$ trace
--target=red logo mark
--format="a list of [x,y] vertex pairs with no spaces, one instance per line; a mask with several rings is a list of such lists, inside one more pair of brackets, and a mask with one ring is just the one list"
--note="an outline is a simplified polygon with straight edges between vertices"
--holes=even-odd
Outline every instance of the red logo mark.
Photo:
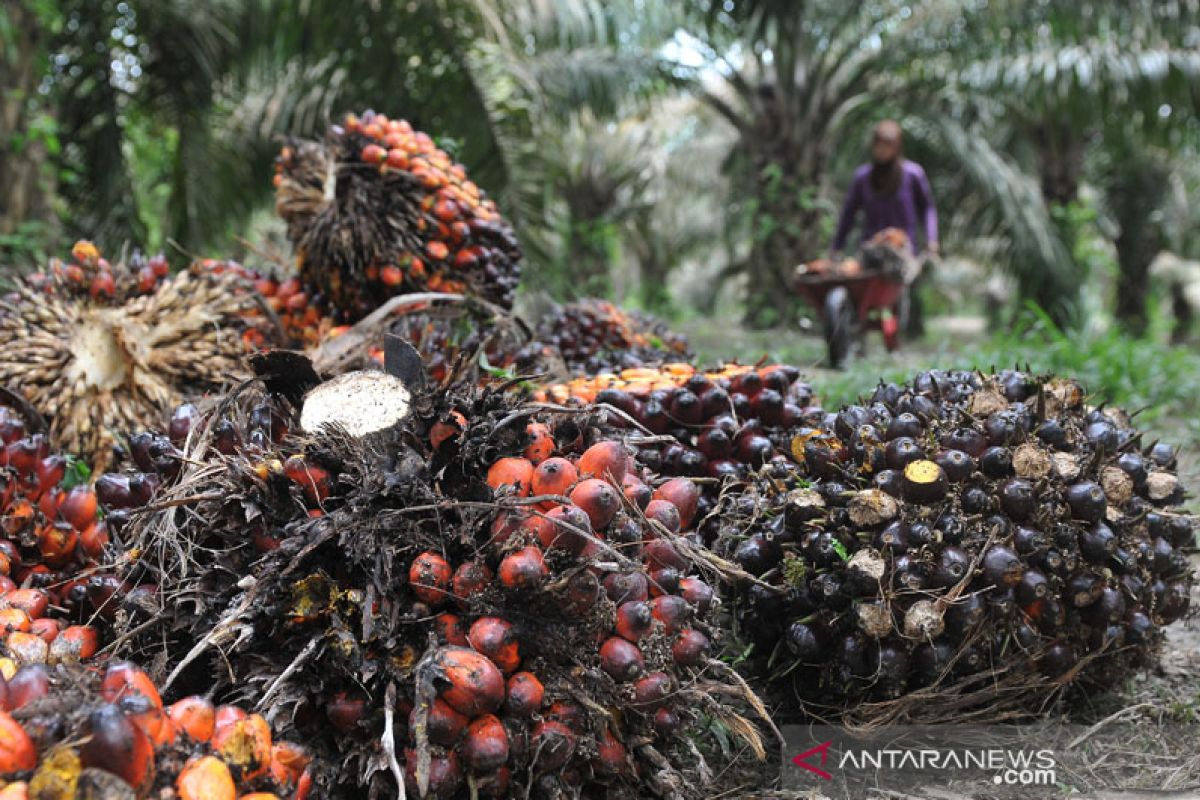
[[832,739],[810,749],[792,758],[792,763],[798,767],[810,771],[826,780],[832,780],[832,774],[812,764],[808,763],[807,758],[818,753],[820,754],[820,765],[825,766],[828,756],[828,751],[832,744]]

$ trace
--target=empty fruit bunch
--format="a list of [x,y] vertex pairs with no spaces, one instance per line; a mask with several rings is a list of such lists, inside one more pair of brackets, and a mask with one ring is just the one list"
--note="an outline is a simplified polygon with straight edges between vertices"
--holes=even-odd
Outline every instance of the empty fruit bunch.
[[773,462],[757,477],[723,499],[718,549],[759,579],[738,587],[735,608],[740,634],[754,645],[754,660],[792,706],[879,722],[1035,712],[1062,690],[1107,686],[1154,663],[1163,628],[1186,612],[1192,577],[1186,553],[1193,545],[1194,519],[1174,510],[1183,496],[1170,446],[1146,443],[1119,410],[1089,406],[1078,383],[1010,371],[992,375],[936,371],[918,374],[909,385],[881,384],[869,401],[834,412],[792,439],[795,463]]
[[161,255],[147,259],[136,253],[126,262],[113,264],[103,258],[95,246],[83,240],[74,246],[69,261],[52,260],[46,271],[19,280],[14,290],[0,298],[0,336],[7,344],[0,352],[0,384],[19,392],[50,421],[51,441],[101,468],[110,461],[118,433],[142,427],[189,396],[217,388],[238,373],[248,334],[248,318],[258,306],[253,291],[234,276],[190,271],[171,276]]
[[[394,796],[401,775],[411,797],[554,797],[571,792],[616,797],[704,797],[704,767],[688,743],[720,726],[762,746],[740,709],[762,710],[751,693],[710,651],[716,644],[712,561],[688,533],[696,521],[700,490],[687,479],[661,480],[638,463],[618,435],[587,412],[550,415],[496,389],[427,390],[414,386],[408,416],[393,428],[356,438],[337,432],[298,433],[299,420],[312,418],[282,399],[247,393],[196,421],[184,468],[156,497],[176,507],[132,518],[121,539],[142,554],[128,579],[160,584],[163,596],[190,598],[195,604],[165,606],[155,626],[138,628],[123,644],[133,648],[168,642],[168,664],[180,687],[205,687],[257,697],[266,717],[284,722],[332,768],[315,770],[315,792],[324,797]],[[266,402],[289,434],[264,440],[243,427]],[[225,647],[225,631],[241,631],[237,647]]]
[[656,366],[690,357],[690,346],[685,336],[670,330],[664,322],[644,312],[624,309],[606,300],[586,299],[556,307],[538,321],[533,334],[533,340],[517,354],[517,364],[522,371],[565,371],[567,375],[593,374],[630,368]]
[[130,662],[111,662],[100,670],[77,667],[25,667],[0,681],[0,795],[5,800],[36,800],[40,798],[101,798],[128,800],[171,797],[182,800],[303,800],[311,791],[310,754],[298,745],[274,740],[270,726],[261,716],[231,705],[218,706],[201,696],[186,697],[167,705],[147,674]]
[[277,210],[288,226],[288,234],[296,250],[300,281],[305,298],[338,324],[354,323],[396,294],[418,291],[466,293],[509,308],[519,279],[521,253],[512,230],[487,197],[456,162],[425,133],[413,129],[407,122],[369,111],[359,116],[350,114],[329,130],[324,142],[296,141],[287,144],[276,161]]

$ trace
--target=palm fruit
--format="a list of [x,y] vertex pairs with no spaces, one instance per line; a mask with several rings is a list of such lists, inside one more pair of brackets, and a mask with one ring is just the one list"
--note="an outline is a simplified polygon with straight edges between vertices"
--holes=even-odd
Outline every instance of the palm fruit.
[[21,798],[69,797],[142,798],[172,797],[181,800],[233,800],[238,797],[268,797],[280,800],[304,800],[311,792],[310,756],[305,748],[274,739],[264,718],[233,706],[214,707],[210,700],[196,696],[165,705],[159,690],[144,671],[129,662],[111,662],[101,672],[76,666],[26,666],[0,681],[5,688],[0,706],[0,780],[5,781],[4,797]]
[[48,270],[19,280],[13,292],[0,299],[0,336],[7,344],[0,353],[0,385],[10,385],[51,420],[50,435],[54,443],[102,468],[110,461],[118,433],[135,429],[170,409],[189,396],[217,388],[238,373],[249,325],[244,317],[256,308],[253,293],[233,276],[219,276],[193,270],[169,277],[166,262],[160,255],[148,260],[136,252],[127,263],[110,264],[89,241],[75,244],[70,261],[52,260]]
[[[412,375],[409,413],[393,427],[358,438],[345,433],[357,424],[256,441],[243,425],[268,403],[288,431],[298,432],[314,398],[334,381],[310,390],[297,417],[292,401],[247,392],[216,404],[196,421],[180,474],[164,482],[154,502],[161,510],[134,516],[122,530],[119,541],[139,554],[124,578],[162,586],[160,597],[188,597],[189,604],[165,603],[150,624],[129,625],[119,651],[166,646],[164,664],[185,691],[208,689],[257,696],[263,714],[312,747],[319,760],[340,769],[316,769],[314,792],[323,797],[395,796],[401,775],[410,796],[454,798],[602,794],[613,797],[705,797],[705,777],[687,743],[724,726],[762,747],[738,708],[763,709],[729,668],[709,655],[720,639],[712,624],[714,567],[689,532],[699,491],[684,480],[663,488],[653,517],[623,491],[634,481],[651,489],[659,482],[597,415],[528,407],[504,388],[423,388]],[[214,431],[230,426],[240,431],[227,455],[213,447]],[[236,630],[237,647],[222,644]]]
[[296,250],[300,282],[310,301],[338,324],[354,323],[396,294],[425,291],[469,294],[506,308],[511,307],[520,272],[521,253],[514,234],[489,198],[466,175],[465,170],[430,138],[407,123],[368,111],[361,115],[347,114],[340,125],[331,126],[324,142],[291,141],[282,149],[276,165],[277,208]]
[[718,549],[756,579],[738,586],[733,604],[740,635],[753,644],[753,661],[791,711],[838,714],[869,722],[946,720],[948,707],[963,715],[1037,713],[1060,689],[1103,689],[1154,663],[1163,628],[1184,616],[1193,579],[1185,553],[1193,547],[1194,519],[1171,509],[1182,499],[1173,450],[1159,443],[1148,447],[1121,411],[1089,406],[1078,383],[1009,371],[993,374],[935,371],[918,374],[908,385],[881,384],[872,396],[797,432],[791,443],[795,462],[773,462],[721,500]]
[[[332,319],[317,306],[303,289],[299,279],[294,276],[281,280],[274,271],[266,272],[248,267],[236,261],[225,259],[204,258],[197,261],[192,268],[216,275],[230,273],[253,285],[254,290],[278,320],[282,336],[266,337],[261,330],[270,327],[265,318],[250,335],[254,337],[249,343],[259,350],[271,344],[282,343],[297,347],[310,348],[317,346],[335,327]],[[266,315],[252,312],[248,315],[257,320]]]
[[[730,365],[719,371],[703,373],[686,364],[667,364],[655,369],[629,369],[546,387],[533,395],[540,400],[572,404],[603,404],[619,412],[611,417],[612,424],[638,428],[659,438],[639,446],[639,457],[661,474],[714,479],[707,484],[704,517],[724,480],[738,480],[765,464],[789,459],[790,441],[796,431],[817,424],[826,415],[814,397],[812,386],[801,379],[798,368],[785,365],[754,367]],[[713,528],[705,525],[706,539],[711,539]]]
[[525,372],[541,371],[546,367],[562,366],[570,376],[655,366],[686,359],[692,354],[686,337],[670,330],[665,323],[643,312],[623,309],[606,300],[586,299],[557,307],[538,321],[533,334],[533,341],[520,350],[516,358],[518,367]]

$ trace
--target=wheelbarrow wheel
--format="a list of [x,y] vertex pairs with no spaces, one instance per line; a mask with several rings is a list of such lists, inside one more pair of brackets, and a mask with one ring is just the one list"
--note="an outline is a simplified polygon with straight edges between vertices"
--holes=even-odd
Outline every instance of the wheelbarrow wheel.
[[844,287],[839,286],[830,290],[825,299],[824,306],[824,329],[830,367],[837,369],[843,367],[850,354],[854,338],[855,319],[850,292]]

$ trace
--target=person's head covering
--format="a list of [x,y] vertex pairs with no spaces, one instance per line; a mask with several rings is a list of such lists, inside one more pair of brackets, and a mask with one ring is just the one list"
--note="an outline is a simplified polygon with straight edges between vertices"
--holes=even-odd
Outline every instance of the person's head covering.
[[885,119],[877,124],[873,131],[872,143],[883,141],[895,144],[896,148],[895,156],[887,162],[877,162],[872,153],[872,165],[870,177],[870,183],[875,192],[886,195],[892,195],[899,189],[903,175],[903,161],[902,150],[903,144],[902,129],[895,120]]

